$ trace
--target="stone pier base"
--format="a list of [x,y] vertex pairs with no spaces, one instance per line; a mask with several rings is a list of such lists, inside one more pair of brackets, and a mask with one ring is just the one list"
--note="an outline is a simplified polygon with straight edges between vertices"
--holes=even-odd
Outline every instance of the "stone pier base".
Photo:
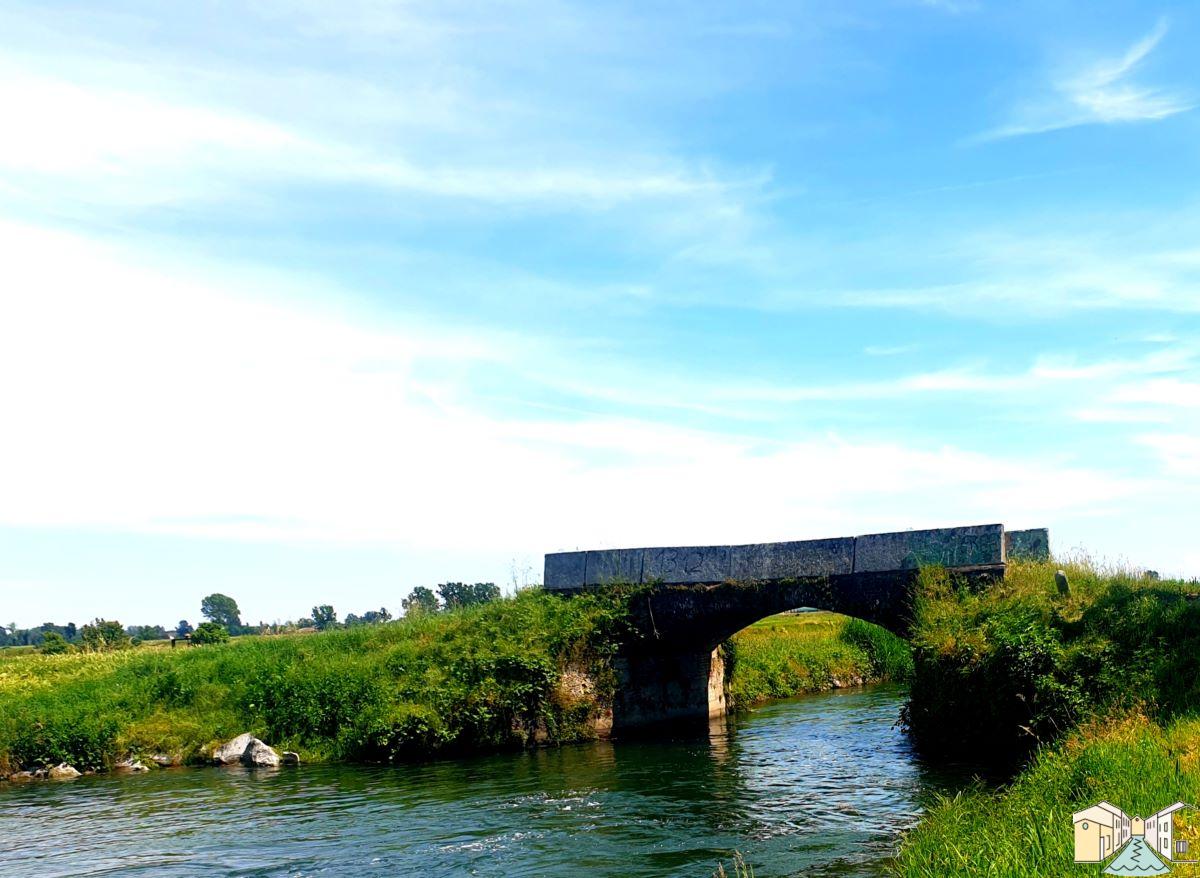
[[696,721],[705,722],[726,713],[726,669],[721,648],[699,650],[640,652],[615,659],[618,680],[613,713],[614,733],[658,724]]

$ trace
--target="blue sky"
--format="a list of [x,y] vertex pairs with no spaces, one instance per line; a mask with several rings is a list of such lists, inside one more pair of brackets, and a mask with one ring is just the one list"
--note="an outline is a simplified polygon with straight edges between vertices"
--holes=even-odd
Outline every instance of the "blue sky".
[[252,621],[296,618],[321,601],[344,613],[398,604],[412,586],[454,579],[537,582],[543,552],[582,547],[795,539],[975,522],[1051,527],[1055,549],[1200,576],[1194,509],[1200,478],[1199,14],[1186,5],[908,0],[875,3],[617,4],[260,0],[250,4],[0,3],[0,102],[6,118],[0,145],[0,401],[0,617],[25,625],[109,616],[136,623],[195,618],[204,593],[231,592]]

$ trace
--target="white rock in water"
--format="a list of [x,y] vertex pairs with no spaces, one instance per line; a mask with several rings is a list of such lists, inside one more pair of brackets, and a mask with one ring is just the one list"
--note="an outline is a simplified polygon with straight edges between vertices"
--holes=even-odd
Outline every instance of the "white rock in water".
[[300,758],[298,753],[290,751],[285,751],[282,755],[282,760],[283,764],[288,765],[295,766],[300,764]]
[[212,758],[215,763],[229,765],[238,763],[260,767],[274,767],[279,765],[280,761],[278,754],[270,747],[249,733],[244,733],[214,751]]
[[244,764],[257,767],[277,767],[280,763],[280,758],[274,750],[259,739],[254,738],[246,749],[242,759]]
[[68,779],[80,777],[82,773],[73,767],[65,763],[62,763],[48,770],[48,777],[51,779]]
[[242,758],[252,741],[257,740],[249,733],[244,733],[218,748],[212,754],[213,761],[219,764],[237,764],[241,762]]

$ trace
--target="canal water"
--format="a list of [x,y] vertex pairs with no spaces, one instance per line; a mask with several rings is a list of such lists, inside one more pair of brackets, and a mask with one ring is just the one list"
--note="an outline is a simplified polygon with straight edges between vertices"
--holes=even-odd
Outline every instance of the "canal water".
[[912,825],[933,792],[953,789],[961,780],[930,772],[916,760],[896,722],[905,693],[900,687],[882,686],[780,701],[734,719],[713,723],[708,733],[665,740],[622,741],[388,768],[307,766],[267,773],[235,769],[181,769],[134,776],[97,776],[66,782],[0,787],[0,874],[19,876],[273,876],[446,876],[596,876],[705,878],[740,850],[760,878],[800,875],[878,876],[902,829]]

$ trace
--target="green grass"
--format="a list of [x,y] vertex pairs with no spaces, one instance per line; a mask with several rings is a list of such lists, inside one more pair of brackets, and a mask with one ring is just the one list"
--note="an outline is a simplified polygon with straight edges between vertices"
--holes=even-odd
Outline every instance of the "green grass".
[[[1104,799],[1132,814],[1148,815],[1178,800],[1200,803],[1200,586],[1193,582],[1149,580],[1133,571],[1098,568],[1085,560],[1065,564],[1071,594],[1058,594],[1052,564],[1012,564],[1005,582],[979,592],[965,588],[937,570],[922,570],[913,636],[915,668],[906,719],[918,744],[932,752],[1016,764],[1029,757],[1033,760],[1000,792],[977,788],[938,802],[903,841],[893,867],[896,874],[910,878],[953,876],[1050,876],[1099,874],[1103,866],[1074,865],[1071,814]],[[1171,874],[1193,875],[1191,868],[1176,864]]]
[[1150,580],[1130,571],[1099,569],[1086,562],[1064,564],[1071,587],[1070,595],[1060,595],[1055,585],[1055,565],[1047,563],[1012,564],[1003,583],[974,592],[936,569],[922,571],[913,629],[914,675],[905,719],[918,745],[930,753],[971,757],[986,755],[1020,761],[1040,745],[1055,741],[1088,716],[1142,707],[1154,718],[1171,718],[1200,706],[1200,602],[1196,583]]
[[766,700],[864,683],[906,679],[911,669],[911,658],[906,642],[880,627],[833,613],[815,612],[794,615],[784,614],[764,619],[738,633],[732,640],[733,665],[729,695],[734,706],[747,706]]
[[[229,644],[169,650],[156,647],[97,654],[0,656],[0,769],[68,762],[83,770],[104,768],[126,755],[165,753],[193,762],[213,744],[248,730],[280,749],[296,750],[307,760],[383,761],[452,752],[521,746],[535,739],[550,742],[577,740],[591,734],[591,722],[609,701],[613,686],[611,661],[626,613],[621,594],[587,595],[568,600],[537,590],[462,611],[314,635],[239,638]],[[564,684],[564,671],[584,668],[596,683],[591,692]]]
[[[1088,723],[1071,733],[1063,743],[1043,750],[1009,788],[999,792],[975,789],[941,800],[929,810],[918,827],[904,838],[893,867],[894,874],[908,878],[945,878],[949,876],[988,876],[994,878],[1057,878],[1067,875],[1098,875],[1104,866],[1074,864],[1072,814],[1104,799],[1133,815],[1147,816],[1177,801],[1200,802],[1200,719],[1177,719],[1163,727],[1141,715],[1129,714],[1107,720]],[[1194,875],[1193,867],[1172,865],[1172,875]]]
[[[565,598],[535,590],[476,608],[321,634],[241,637],[227,644],[171,649],[159,642],[117,652],[56,655],[0,652],[0,772],[66,761],[82,770],[101,770],[126,757],[164,753],[185,762],[199,761],[211,746],[248,730],[279,749],[295,750],[307,761],[387,761],[528,745],[533,742],[560,743],[594,737],[597,720],[610,705],[615,682],[611,659],[628,629],[625,596],[619,591]],[[826,613],[768,618],[736,636],[731,686],[736,703],[745,704],[843,685],[906,676],[910,662],[904,643],[876,626]]]

